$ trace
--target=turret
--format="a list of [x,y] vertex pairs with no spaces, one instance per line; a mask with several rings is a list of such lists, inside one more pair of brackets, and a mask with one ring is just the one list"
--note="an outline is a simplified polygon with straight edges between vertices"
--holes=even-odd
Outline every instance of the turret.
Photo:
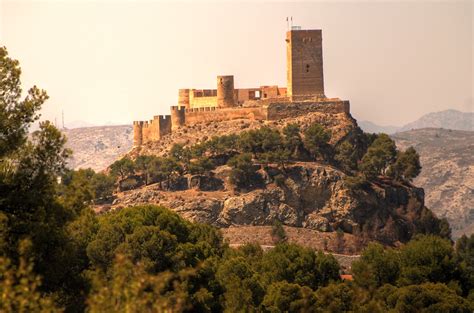
[[180,127],[185,125],[185,112],[186,108],[182,106],[171,106],[171,130],[174,130]]
[[233,76],[218,76],[217,79],[217,106],[220,107],[231,107],[235,106],[234,95],[234,80]]
[[178,102],[178,106],[186,108],[189,108],[190,106],[190,89],[179,89]]
[[138,147],[142,145],[143,143],[143,121],[134,121],[133,124],[133,145],[134,147]]

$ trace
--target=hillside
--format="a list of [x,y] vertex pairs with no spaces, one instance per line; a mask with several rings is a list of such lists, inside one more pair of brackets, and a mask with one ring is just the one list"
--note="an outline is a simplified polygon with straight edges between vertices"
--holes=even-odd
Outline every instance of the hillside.
[[[220,228],[237,227],[233,235],[234,243],[243,242],[248,232],[248,227],[271,226],[277,219],[287,226],[314,230],[318,234],[343,232],[354,235],[360,241],[356,244],[350,244],[352,253],[357,253],[369,240],[376,240],[388,245],[395,246],[407,241],[418,232],[431,231],[436,232],[440,224],[425,206],[423,190],[405,182],[397,182],[384,178],[375,178],[361,183],[351,183],[343,169],[335,164],[334,154],[343,141],[351,145],[351,154],[359,160],[366,153],[369,138],[358,128],[355,120],[347,113],[328,113],[320,111],[274,121],[259,121],[242,119],[219,122],[211,122],[182,127],[157,142],[148,143],[131,151],[128,156],[133,159],[143,155],[169,157],[171,147],[177,143],[185,144],[183,150],[174,150],[173,158],[156,160],[156,174],[144,175],[142,170],[136,170],[120,183],[121,192],[117,194],[112,204],[95,208],[99,213],[145,203],[158,204],[169,208],[190,220],[213,225]],[[315,126],[330,134],[326,149],[331,152],[321,159],[309,154],[308,146],[299,146],[297,156],[286,156],[286,165],[272,161],[259,161],[268,153],[277,151],[276,141],[289,143],[287,136],[279,138],[288,124],[299,124],[298,136]],[[236,171],[230,162],[233,156],[249,155],[250,147],[261,143],[267,147],[248,159],[251,165]],[[212,165],[208,168],[193,172],[200,159],[207,159]],[[208,143],[212,136],[235,135],[237,140],[245,140],[250,146],[238,141],[229,143],[229,137],[214,138]],[[198,149],[195,157],[187,160],[185,149]],[[233,175],[241,175],[236,177],[246,177],[244,185],[232,180]],[[177,162],[176,167],[171,166],[169,162]],[[292,135],[292,140],[298,142],[297,138]],[[248,130],[254,130],[253,135]]]
[[96,171],[100,171],[104,169],[122,155],[126,153],[131,149],[133,136],[132,126],[128,125],[120,126],[104,126],[67,129],[63,130],[67,138],[67,142],[66,146],[73,151],[73,157],[69,163],[69,167],[74,169],[85,168],[91,168]]
[[392,136],[398,146],[404,149],[412,145],[419,152],[423,169],[420,175],[415,179],[414,184],[424,188],[426,205],[439,216],[448,218],[455,236],[459,236],[463,233],[473,233],[474,211],[474,132],[429,128],[398,133]]
[[[417,149],[420,154],[423,168],[419,177],[415,180],[414,185],[425,188],[425,199],[427,207],[431,209],[439,216],[448,218],[453,228],[454,235],[458,236],[464,232],[473,234],[474,224],[474,216],[470,211],[474,206],[472,192],[474,185],[472,180],[474,159],[472,155],[474,137],[472,132],[458,131],[451,131],[444,129],[423,129],[394,134],[392,137],[402,149],[412,145]],[[71,166],[76,169],[90,167],[96,170],[101,170],[131,149],[132,143],[131,125],[71,129],[64,131],[68,137],[68,146],[75,151]],[[160,154],[166,153],[165,146],[169,146],[172,139],[182,143],[197,142],[218,133],[222,134],[260,127],[263,123],[256,121],[250,121],[236,120],[225,123],[216,131],[217,124],[201,125],[180,130],[176,138],[166,138],[164,145],[157,143],[143,148],[144,151],[153,152]],[[305,117],[299,119],[304,122]]]

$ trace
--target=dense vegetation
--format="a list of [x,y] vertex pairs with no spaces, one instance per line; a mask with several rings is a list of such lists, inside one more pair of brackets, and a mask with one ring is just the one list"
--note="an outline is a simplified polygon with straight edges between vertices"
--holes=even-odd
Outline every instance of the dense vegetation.
[[[191,223],[164,208],[153,206],[134,207],[98,216],[89,208],[89,204],[109,198],[116,178],[88,170],[68,171],[65,167],[70,151],[64,148],[65,137],[47,121],[28,140],[28,126],[38,118],[38,110],[47,98],[46,93],[34,87],[22,98],[19,63],[9,58],[5,47],[0,50],[0,312],[222,312],[384,312],[471,312],[474,308],[474,236],[461,238],[454,248],[450,241],[432,236],[420,236],[398,250],[386,249],[374,243],[364,251],[360,261],[354,264],[354,282],[340,281],[340,268],[334,257],[285,242],[286,237],[281,225],[274,224],[273,233],[279,243],[271,251],[263,252],[259,246],[248,245],[232,250],[223,242],[220,232],[211,226]],[[137,167],[145,179],[165,184],[174,175],[184,172],[205,173],[218,163],[219,155],[228,149],[223,162],[233,166],[236,184],[256,173],[249,170],[256,162],[278,162],[283,167],[286,161],[313,158],[328,160],[335,153],[334,159],[356,173],[354,159],[378,167],[372,174],[397,173],[394,177],[408,178],[417,170],[402,164],[410,164],[415,157],[413,152],[398,153],[383,136],[367,143],[367,153],[336,146],[336,153],[327,144],[329,136],[318,125],[311,126],[302,138],[295,124],[284,129],[283,134],[267,128],[248,132],[238,137],[216,137],[205,144],[187,148],[175,146],[170,157],[131,160],[125,159],[112,167],[112,173],[124,181]],[[205,153],[197,154],[192,149],[205,149]]]

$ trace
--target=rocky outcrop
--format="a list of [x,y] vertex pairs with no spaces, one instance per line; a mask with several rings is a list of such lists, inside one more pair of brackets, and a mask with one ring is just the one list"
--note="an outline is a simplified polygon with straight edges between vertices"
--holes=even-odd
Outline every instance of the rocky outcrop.
[[[183,191],[163,191],[154,185],[120,194],[113,207],[120,207],[140,203],[155,203],[169,207],[190,220],[207,223],[220,227],[225,227],[244,225],[272,225],[276,218],[286,225],[328,232],[340,229],[347,233],[356,234],[369,239],[375,239],[391,245],[409,240],[416,230],[416,223],[421,217],[424,206],[424,194],[422,189],[407,185],[381,181],[359,190],[351,190],[344,179],[344,173],[332,167],[311,162],[302,162],[288,166],[285,171],[272,167],[266,169],[267,179],[265,186],[245,193],[240,193],[228,188],[218,191],[187,190]],[[272,178],[277,175],[285,177],[277,185]]]

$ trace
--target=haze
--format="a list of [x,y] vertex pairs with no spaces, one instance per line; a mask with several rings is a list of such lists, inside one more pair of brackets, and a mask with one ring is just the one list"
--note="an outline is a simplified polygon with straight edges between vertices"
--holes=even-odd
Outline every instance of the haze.
[[48,91],[50,98],[42,111],[43,119],[59,119],[63,110],[67,121],[80,120],[99,125],[110,123],[130,124],[134,120],[146,120],[157,114],[168,114],[170,105],[176,105],[178,88],[215,88],[215,77],[221,74],[234,74],[236,88],[275,84],[286,87],[286,48],[285,44],[286,16],[293,16],[294,24],[309,29],[322,29],[326,96],[351,100],[351,112],[356,118],[383,124],[403,125],[426,113],[448,109],[473,111],[473,78],[474,6],[471,1],[424,2],[270,3],[208,3],[204,2],[172,3],[168,2],[56,1],[3,1],[0,6],[0,42],[7,47],[11,56],[19,60],[23,71],[23,81],[25,88],[35,84]]

